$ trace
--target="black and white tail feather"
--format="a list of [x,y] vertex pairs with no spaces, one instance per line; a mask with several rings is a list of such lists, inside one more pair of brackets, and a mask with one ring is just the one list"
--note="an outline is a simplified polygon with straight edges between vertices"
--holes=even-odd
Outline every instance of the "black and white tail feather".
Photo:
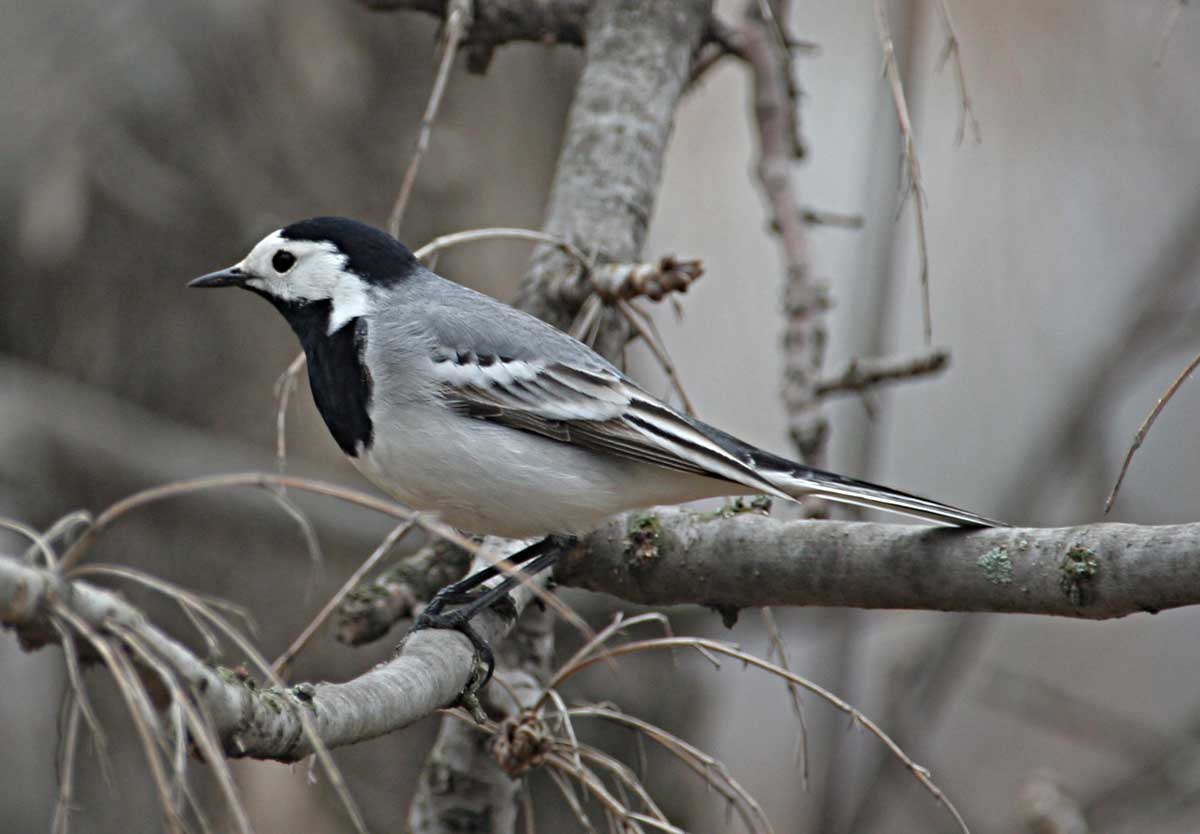
[[619,457],[732,483],[781,498],[796,499],[812,496],[848,504],[894,512],[949,526],[1003,526],[997,521],[935,501],[806,466],[763,451],[709,425],[682,414],[640,389],[613,367],[595,362],[551,362],[479,354],[469,351],[446,351],[433,358],[445,400],[459,413]]

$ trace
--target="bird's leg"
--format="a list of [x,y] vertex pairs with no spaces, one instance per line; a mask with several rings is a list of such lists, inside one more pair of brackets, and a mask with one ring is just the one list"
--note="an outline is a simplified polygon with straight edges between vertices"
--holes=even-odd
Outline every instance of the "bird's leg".
[[[490,679],[494,671],[494,655],[489,645],[470,625],[470,620],[506,596],[513,587],[554,564],[561,552],[572,544],[575,539],[568,537],[550,536],[507,558],[511,564],[524,564],[519,574],[506,576],[499,584],[471,595],[468,591],[500,573],[498,568],[491,566],[467,577],[439,591],[415,621],[410,632],[431,628],[453,629],[461,632],[469,639],[487,670],[481,682],[471,690],[481,689]],[[441,613],[446,604],[467,603],[450,613]]]
[[[494,565],[482,569],[442,588],[435,593],[424,610],[423,615],[437,616],[448,605],[469,603],[477,596],[468,592],[501,573],[500,569]],[[511,565],[516,566],[535,558],[548,550],[563,546],[564,542],[561,537],[549,536],[523,549],[507,559]]]

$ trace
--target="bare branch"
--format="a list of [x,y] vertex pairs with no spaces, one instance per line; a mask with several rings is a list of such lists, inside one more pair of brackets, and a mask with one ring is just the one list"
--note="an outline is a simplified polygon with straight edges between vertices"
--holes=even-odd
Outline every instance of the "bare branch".
[[960,98],[959,120],[956,135],[956,143],[961,145],[965,135],[967,123],[970,124],[973,137],[976,144],[982,141],[981,128],[973,110],[962,62],[960,44],[948,4],[947,0],[938,0],[936,5],[945,33],[945,43],[939,61],[939,68],[945,65],[948,61],[952,62]]
[[819,380],[815,386],[817,396],[822,397],[843,393],[859,393],[882,384],[906,380],[937,373],[944,369],[949,363],[950,353],[945,349],[936,349],[916,356],[904,357],[861,358],[851,360],[843,370],[834,376]]
[[418,259],[427,261],[430,257],[449,247],[482,240],[501,239],[517,239],[552,244],[575,259],[585,271],[591,269],[591,260],[579,249],[560,237],[536,230],[506,227],[490,227],[460,231],[440,236],[416,250],[414,254]]
[[1151,428],[1161,412],[1182,385],[1200,365],[1200,354],[1198,354],[1184,369],[1167,388],[1144,419],[1136,433],[1133,441],[1124,459],[1118,476],[1105,502],[1104,513],[1107,515],[1111,509],[1134,455],[1141,446]]
[[396,622],[414,616],[416,608],[427,600],[439,589],[463,577],[469,567],[470,554],[457,546],[437,539],[387,570],[379,578],[368,584],[357,587],[340,603],[338,613],[337,639],[348,645],[361,645],[383,637]]
[[823,313],[829,307],[825,288],[812,276],[806,225],[794,185],[792,168],[796,158],[797,135],[794,88],[788,52],[780,48],[781,28],[762,19],[758,6],[751,3],[739,36],[740,49],[751,67],[754,87],[754,112],[758,132],[759,154],[756,170],[771,213],[772,226],[778,234],[786,275],[784,308],[787,319],[785,335],[785,379],[784,400],[788,415],[789,433],[803,461],[820,465],[829,426],[821,411],[813,388],[823,364],[827,336]]
[[[610,649],[610,653],[614,656],[646,651],[686,646],[702,646],[710,652],[735,658],[746,664],[767,672],[805,689],[848,716],[882,742],[897,760],[901,762],[923,786],[952,816],[963,834],[969,834],[969,829],[957,809],[931,779],[928,770],[914,762],[900,747],[869,718],[839,697],[818,685],[781,667],[763,660],[719,641],[694,637],[673,637],[647,640],[626,644]],[[580,669],[596,662],[601,658],[593,658],[579,664]]]
[[[797,758],[802,767],[802,785],[806,792],[809,787],[808,731],[798,685],[788,680],[786,685],[793,711],[798,721],[799,731],[795,750]],[[779,629],[771,607],[767,606],[760,609],[769,640],[766,658],[769,662],[773,656],[777,658],[780,666],[785,670],[792,671],[786,643]]]
[[399,237],[400,227],[422,158],[428,147],[434,122],[438,112],[455,56],[465,31],[470,28],[473,15],[473,0],[447,0],[442,53],[428,102],[422,117],[412,158],[405,172],[401,186],[388,219],[387,231],[395,237]]
[[[677,104],[709,18],[709,3],[702,0],[656,4],[628,4],[605,0],[594,0],[586,17],[585,64],[569,115],[567,128],[548,203],[544,230],[597,254],[596,263],[638,263],[660,181],[664,155]],[[574,272],[562,252],[543,246],[537,249],[518,296],[518,306],[566,331],[591,290],[565,298],[547,288]],[[606,311],[596,347],[610,359],[615,359],[630,337],[631,327],[614,311]]]
[[1200,524],[1161,526],[1102,524],[1065,528],[988,528],[971,530],[890,524],[807,521],[786,522],[750,513],[723,518],[672,508],[662,508],[650,514],[638,513],[639,530],[652,530],[653,558],[631,558],[628,531],[634,515],[618,518],[595,531],[555,569],[555,578],[559,583],[605,592],[642,605],[700,604],[724,610],[764,606],[807,605],[959,611],[1021,612],[1100,620],[1200,603]]
[[882,0],[875,0],[874,7],[879,38],[884,58],[884,71],[890,86],[902,140],[903,158],[907,174],[907,186],[902,189],[905,195],[911,194],[914,211],[919,258],[919,268],[925,341],[927,345],[932,344],[932,327],[929,282],[929,268],[928,247],[924,212],[926,199],[922,177],[916,154],[913,130],[889,24]]
[[283,654],[271,664],[276,675],[284,675],[287,667],[294,658],[305,646],[320,627],[340,605],[345,597],[355,588],[362,579],[390,550],[413,527],[414,521],[407,521],[396,526],[381,543],[347,579],[341,588],[336,592]]
[[696,416],[696,411],[682,384],[677,371],[658,335],[651,330],[652,320],[647,318],[648,323],[644,323],[639,315],[641,311],[628,302],[618,299],[616,305],[623,315],[653,354],[679,396],[682,406],[689,415]]
[[863,228],[865,224],[862,214],[849,214],[806,207],[801,209],[801,216],[805,223],[811,225],[836,227],[855,230]]
[[[454,701],[466,686],[475,668],[475,651],[463,635],[443,629],[417,632],[406,640],[402,652],[391,660],[345,683],[298,684],[287,688],[257,688],[209,666],[147,620],[142,613],[119,596],[82,581],[67,581],[45,570],[25,565],[13,557],[0,556],[0,623],[16,626],[26,648],[38,647],[55,638],[43,625],[53,605],[70,604],[72,620],[101,635],[114,623],[132,633],[172,670],[180,682],[202,699],[226,755],[295,761],[315,752],[302,727],[302,710],[326,748],[354,743],[397,730]],[[491,610],[476,620],[476,627],[487,640],[496,640],[511,623]],[[515,591],[517,610],[522,610],[531,595],[523,587]]]

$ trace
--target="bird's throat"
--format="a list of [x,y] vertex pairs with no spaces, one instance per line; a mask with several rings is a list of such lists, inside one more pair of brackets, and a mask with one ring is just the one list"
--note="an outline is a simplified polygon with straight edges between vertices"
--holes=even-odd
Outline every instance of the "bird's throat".
[[301,303],[268,298],[292,327],[305,351],[310,385],[316,406],[339,447],[350,457],[356,457],[363,448],[370,448],[373,438],[373,426],[369,413],[372,394],[372,380],[364,360],[368,324],[361,318],[352,319],[332,334],[327,332],[333,307],[328,300]]

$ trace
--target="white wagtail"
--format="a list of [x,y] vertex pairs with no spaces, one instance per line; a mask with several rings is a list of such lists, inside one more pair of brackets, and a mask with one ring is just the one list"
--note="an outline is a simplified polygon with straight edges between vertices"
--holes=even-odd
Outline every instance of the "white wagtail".
[[[318,409],[338,445],[365,476],[396,499],[470,532],[514,538],[548,537],[512,558],[532,573],[551,564],[562,543],[554,536],[581,534],[621,511],[733,494],[762,494],[791,499],[809,496],[896,512],[951,526],[994,526],[996,522],[951,506],[810,467],[770,454],[678,411],[649,394],[589,347],[533,316],[439,276],[422,266],[408,248],[386,233],[351,219],[324,217],[297,222],[265,237],[235,266],[194,279],[192,287],[240,286],[269,300],[294,329],[305,351],[311,389]],[[460,628],[491,659],[466,622],[512,586],[512,577],[485,594],[468,597],[464,593],[497,573],[489,569],[441,592],[417,625]],[[472,604],[444,616],[444,604],[466,601]]]

